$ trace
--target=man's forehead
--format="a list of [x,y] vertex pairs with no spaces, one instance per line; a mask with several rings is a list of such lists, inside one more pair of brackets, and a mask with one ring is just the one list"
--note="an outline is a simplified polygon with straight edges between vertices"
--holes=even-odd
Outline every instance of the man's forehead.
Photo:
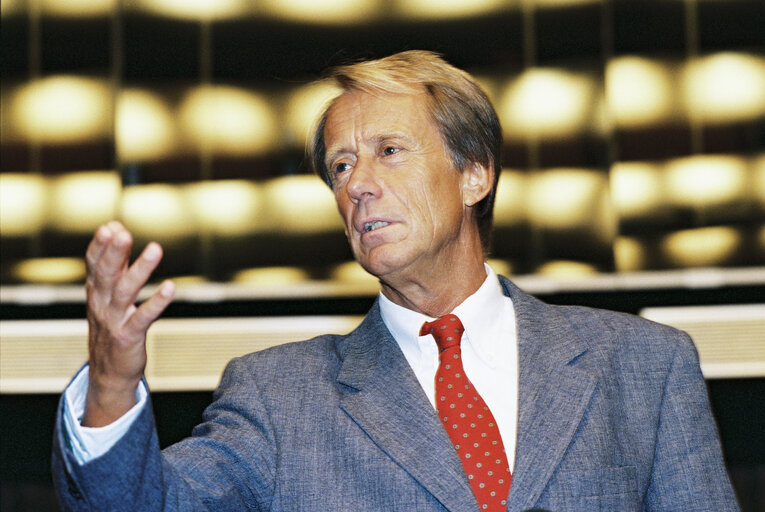
[[363,120],[366,114],[370,114],[367,121],[379,122],[384,125],[389,119],[392,123],[407,119],[413,119],[427,113],[427,104],[428,94],[423,90],[414,90],[410,93],[397,93],[375,90],[350,90],[337,97],[329,106],[324,127],[325,135],[337,127],[337,125],[352,118]]

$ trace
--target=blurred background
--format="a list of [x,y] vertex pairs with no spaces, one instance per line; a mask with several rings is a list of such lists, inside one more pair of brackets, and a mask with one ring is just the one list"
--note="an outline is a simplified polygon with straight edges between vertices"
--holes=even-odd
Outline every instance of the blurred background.
[[304,146],[314,120],[335,90],[319,80],[328,66],[409,49],[432,49],[479,79],[498,111],[504,129],[504,162],[496,208],[492,267],[549,302],[586,304],[640,314],[689,330],[697,343],[734,481],[745,510],[765,510],[765,129],[765,1],[754,0],[2,0],[0,15],[0,301],[0,394],[2,438],[2,510],[56,510],[50,494],[48,450],[57,395],[86,357],[82,255],[95,228],[117,217],[135,234],[137,250],[150,240],[160,241],[167,254],[155,278],[173,278],[178,284],[178,300],[149,335],[150,379],[163,444],[187,435],[209,397],[225,361],[238,354],[322,332],[348,332],[371,304],[378,285],[353,262],[330,191],[309,171]]

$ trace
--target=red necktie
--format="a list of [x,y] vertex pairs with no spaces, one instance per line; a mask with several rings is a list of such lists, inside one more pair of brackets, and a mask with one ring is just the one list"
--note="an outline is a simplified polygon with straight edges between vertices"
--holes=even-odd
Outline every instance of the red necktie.
[[459,455],[481,510],[494,511],[505,511],[512,478],[500,434],[492,413],[465,374],[461,358],[460,342],[464,328],[457,315],[449,314],[430,322],[425,322],[420,331],[421,336],[432,334],[438,346],[440,363],[436,373],[436,406],[439,416]]

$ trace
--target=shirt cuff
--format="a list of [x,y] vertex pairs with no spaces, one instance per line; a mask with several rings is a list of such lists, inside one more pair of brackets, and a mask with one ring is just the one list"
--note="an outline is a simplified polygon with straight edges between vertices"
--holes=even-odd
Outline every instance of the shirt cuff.
[[85,365],[64,392],[64,405],[63,418],[67,434],[70,441],[74,458],[81,466],[104,454],[120,440],[128,430],[143,408],[147,401],[148,392],[143,381],[138,385],[136,392],[137,403],[119,419],[104,427],[85,427],[81,425],[81,420],[84,413],[89,380],[89,366]]

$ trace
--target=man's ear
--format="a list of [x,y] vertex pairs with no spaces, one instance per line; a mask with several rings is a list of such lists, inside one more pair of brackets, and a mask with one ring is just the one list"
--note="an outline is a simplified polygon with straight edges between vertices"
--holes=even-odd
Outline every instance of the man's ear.
[[493,166],[488,167],[475,162],[470,164],[461,172],[461,182],[463,202],[466,206],[473,206],[479,202],[487,196],[491,190],[494,183],[494,173]]

